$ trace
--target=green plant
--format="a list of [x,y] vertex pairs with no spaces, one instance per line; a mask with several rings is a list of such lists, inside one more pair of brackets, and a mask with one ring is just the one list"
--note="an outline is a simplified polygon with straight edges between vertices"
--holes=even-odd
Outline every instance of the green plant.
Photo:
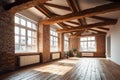
[[77,48],[73,48],[72,50],[73,52],[73,54],[76,58],[77,54]]
[[67,59],[70,55],[70,52],[68,51],[65,52]]
[[71,50],[76,53],[78,51],[76,50],[78,49],[74,48]]

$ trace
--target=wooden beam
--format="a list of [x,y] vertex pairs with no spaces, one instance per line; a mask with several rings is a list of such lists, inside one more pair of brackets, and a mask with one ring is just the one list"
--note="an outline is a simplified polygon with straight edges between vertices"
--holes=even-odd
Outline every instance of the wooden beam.
[[[72,11],[72,13],[78,12],[82,10],[80,9],[79,6],[77,2],[77,0],[67,0],[67,2],[69,6]],[[78,21],[82,26],[82,20],[78,19]]]
[[98,27],[98,29],[109,31],[109,28]]
[[[38,6],[38,5],[34,7],[37,9],[49,18],[52,17],[50,15],[51,13],[47,8],[42,5]],[[48,13],[49,13],[49,14],[48,15]]]
[[107,4],[100,6],[99,6],[92,8],[84,10],[80,12],[73,13],[61,16],[55,17],[49,18],[51,19],[41,21],[42,24],[51,24],[61,22],[68,21],[76,19],[82,19],[82,18],[94,16],[98,14],[102,14],[114,11],[120,10],[120,3],[109,3],[111,4]]
[[84,36],[82,37],[87,36],[95,36],[102,35],[106,35],[106,33],[99,33],[95,34],[94,32],[94,34],[82,35],[81,35],[77,37],[81,37]]
[[104,21],[106,22],[101,22],[93,24],[85,25],[79,27],[67,29],[61,29],[56,31],[59,33],[67,33],[71,32],[78,31],[85,29],[90,29],[91,28],[104,26],[117,24],[115,23],[118,21]]
[[107,33],[105,32],[92,29],[87,29],[93,31],[100,33]]
[[9,10],[9,11],[14,13],[19,11],[27,9],[36,5],[45,3],[45,2],[49,0],[19,0],[15,2],[10,4],[5,5],[4,8],[5,10]]
[[77,25],[81,25],[77,22],[71,21],[66,21],[69,23]]
[[[50,11],[43,5],[41,5],[37,6],[39,5],[35,6],[35,8],[36,8],[45,15],[49,18],[54,17],[52,16],[56,16],[56,14],[55,14]],[[68,28],[62,24],[64,23],[58,23],[58,25],[59,25],[64,29]]]
[[105,18],[106,17],[94,16],[89,17],[92,18],[104,21],[113,20],[117,20],[117,19]]
[[48,6],[57,8],[69,11],[70,11],[72,10],[68,7],[59,5],[49,3],[45,3],[43,4]]

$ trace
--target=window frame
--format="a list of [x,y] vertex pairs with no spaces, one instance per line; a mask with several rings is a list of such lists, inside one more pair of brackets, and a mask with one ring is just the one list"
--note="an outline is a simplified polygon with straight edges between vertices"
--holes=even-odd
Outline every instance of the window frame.
[[[83,36],[84,37],[80,37],[80,52],[97,52],[97,47],[96,36]],[[95,49],[96,50],[90,51],[88,47],[88,42],[95,42]],[[81,42],[82,42],[86,42],[87,48],[87,50],[85,51],[81,50]],[[88,41],[88,37],[94,37],[94,40],[89,40]],[[81,41],[81,38],[87,38],[85,41],[83,41],[85,40]]]
[[[58,40],[59,38],[58,38],[58,33],[54,29],[50,28],[50,52],[58,52]],[[54,50],[53,48],[55,48]],[[51,43],[53,43],[51,44]],[[52,39],[51,39],[52,38]],[[52,45],[53,44],[53,45]]]
[[[69,37],[68,36],[64,34],[64,51],[69,51]],[[67,49],[66,47],[67,44]]]
[[[15,49],[15,53],[26,53],[31,52],[29,53],[38,52],[38,26],[37,22],[30,19],[22,15],[17,13],[18,14],[14,14],[16,15],[14,16],[19,18],[19,22],[17,24],[14,19],[15,24],[15,28],[18,27],[19,29],[19,34],[14,33],[16,34],[14,35],[15,37],[18,36],[19,38],[18,44],[15,42],[15,46],[18,45],[19,48],[20,49],[16,50],[16,46]],[[23,52],[21,49],[22,44],[23,45],[20,40],[21,40],[21,37],[25,37],[25,42],[24,47],[25,45],[25,49]],[[31,28],[27,26],[27,24],[28,20],[33,26],[33,23],[36,27],[36,29],[33,29],[32,25]],[[25,29],[25,35],[21,35],[21,29]],[[25,20],[25,25],[22,25],[21,23],[21,19]],[[28,31],[31,31],[32,32],[30,37],[29,35],[28,37]],[[28,39],[30,39],[31,37],[31,46],[28,42]],[[32,40],[34,41],[35,39],[36,41],[33,45]],[[34,32],[34,35],[36,33],[35,37],[32,36]],[[35,49],[31,50],[33,46],[33,48]],[[28,48],[32,47],[31,48],[31,49]]]

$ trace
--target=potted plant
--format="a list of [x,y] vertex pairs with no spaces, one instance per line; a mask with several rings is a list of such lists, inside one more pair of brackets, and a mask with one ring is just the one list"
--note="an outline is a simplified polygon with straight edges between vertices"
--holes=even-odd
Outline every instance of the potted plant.
[[77,50],[78,49],[74,48],[72,50],[73,52],[73,54],[76,58],[77,54]]
[[65,52],[67,59],[69,57],[70,53],[71,52],[67,51]]

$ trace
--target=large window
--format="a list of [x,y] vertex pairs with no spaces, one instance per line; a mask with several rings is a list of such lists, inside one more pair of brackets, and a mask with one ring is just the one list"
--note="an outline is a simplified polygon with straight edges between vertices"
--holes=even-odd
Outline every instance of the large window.
[[64,51],[68,51],[69,49],[69,37],[66,35],[64,35]]
[[94,36],[90,36],[88,37],[81,37],[80,40],[80,51],[83,52],[95,52],[96,50],[96,41]]
[[37,23],[21,15],[17,14],[15,16],[15,52],[37,52]]
[[55,30],[51,29],[50,30],[50,50],[51,52],[55,52],[58,51],[58,34]]

